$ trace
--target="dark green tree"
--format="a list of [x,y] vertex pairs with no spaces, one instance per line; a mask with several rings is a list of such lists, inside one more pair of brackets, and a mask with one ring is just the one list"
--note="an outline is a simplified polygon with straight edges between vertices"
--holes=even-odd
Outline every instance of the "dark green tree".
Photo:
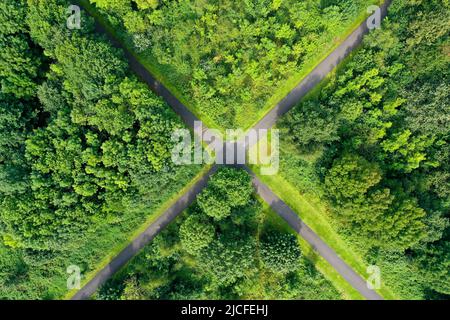
[[297,238],[293,234],[278,232],[280,231],[270,231],[262,236],[260,244],[260,255],[262,260],[267,268],[274,272],[282,273],[286,273],[298,270],[301,256],[301,251],[299,247]]
[[255,255],[256,245],[255,240],[250,237],[245,235],[228,233],[228,234],[220,236],[218,240],[213,241],[207,251],[203,251],[200,257],[200,266],[202,270],[211,280],[212,287],[218,287],[229,286],[235,283],[239,279],[243,277],[247,274],[255,270]]
[[14,94],[17,98],[28,98],[36,95],[37,81],[41,72],[41,67],[43,59],[40,50],[31,40],[28,33],[28,27],[25,19],[27,12],[26,0],[5,0],[0,3],[0,41],[0,78],[1,92]]
[[184,249],[189,253],[193,255],[197,255],[211,243],[214,239],[215,233],[214,225],[210,222],[208,218],[200,216],[199,214],[195,214],[188,217],[182,224],[179,231],[181,243]]
[[207,215],[217,220],[221,220],[229,216],[234,208],[246,205],[250,199],[253,192],[250,176],[242,169],[238,170],[226,167],[220,169],[211,179],[208,184],[208,186],[197,198],[198,205]]

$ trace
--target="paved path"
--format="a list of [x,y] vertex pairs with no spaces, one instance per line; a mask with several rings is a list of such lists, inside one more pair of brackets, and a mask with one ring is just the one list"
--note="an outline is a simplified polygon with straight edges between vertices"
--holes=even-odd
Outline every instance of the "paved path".
[[96,274],[96,276],[80,289],[72,298],[72,300],[78,300],[87,299],[101,286],[118,271],[148,243],[163,229],[170,223],[191,204],[206,185],[207,181],[212,174],[217,170],[217,166],[213,166],[197,183],[184,194],[169,208],[153,223],[142,233],[138,236],[124,249],[104,268]]
[[[117,40],[115,36],[106,29],[99,23],[96,23],[95,28],[98,33],[105,34],[114,47],[122,49],[127,60],[128,60],[130,68],[151,90],[164,99],[167,104],[177,113],[188,127],[194,129],[194,121],[200,121],[200,119],[196,116],[180,101],[160,82],[140,63],[134,55]],[[203,131],[208,129],[204,123],[203,125]]]
[[366,281],[349,266],[313,231],[300,219],[296,213],[277,196],[263,183],[255,175],[248,167],[244,166],[244,167],[251,175],[253,179],[253,184],[257,193],[261,196],[263,200],[269,204],[274,211],[278,214],[301,236],[311,245],[313,249],[319,253],[339,274],[368,300],[382,300],[382,297],[372,290],[367,287]]
[[[255,129],[269,129],[275,125],[278,119],[292,108],[312,89],[317,85],[341,62],[357,47],[360,45],[365,34],[369,32],[366,21],[364,22],[349,36],[326,58],[310,73],[282,100],[253,127]],[[387,15],[387,8],[393,0],[386,0],[381,7],[381,15],[383,20]]]
[[[190,189],[183,195],[152,224],[141,234],[136,238],[90,281],[73,296],[72,300],[87,299],[116,272],[121,268],[165,227],[193,202],[195,198],[206,185],[208,179],[217,169],[217,164]],[[382,299],[376,292],[368,289],[364,280],[355,272],[316,234],[305,224],[301,221],[297,214],[291,209],[254,175],[248,167],[243,167],[252,174],[255,187],[259,195],[295,230],[357,290],[367,299],[378,300]],[[280,117],[292,108],[351,52],[356,47],[360,44],[364,35],[368,32],[365,21],[337,48],[324,60],[295,88],[273,109],[260,121],[255,125],[254,129],[270,129]],[[167,102],[189,127],[193,128],[195,122],[200,120],[162,84],[155,79],[144,66],[139,63],[135,57],[101,26],[97,24],[98,31],[106,34],[114,45],[123,49],[133,71],[155,92],[164,98]],[[392,0],[387,0],[382,7],[382,19],[387,15],[387,8]],[[209,129],[204,125],[203,131]]]

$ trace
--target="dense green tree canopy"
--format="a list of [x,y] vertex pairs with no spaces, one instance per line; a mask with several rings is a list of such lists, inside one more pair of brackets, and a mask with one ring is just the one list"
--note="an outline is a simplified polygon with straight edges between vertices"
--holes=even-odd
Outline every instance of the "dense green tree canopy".
[[[395,274],[397,266],[415,270],[420,269],[425,275],[431,267],[423,262],[428,255],[436,263],[436,270],[445,269],[442,263],[447,256],[450,199],[448,190],[449,136],[448,117],[450,113],[449,94],[449,79],[450,61],[448,57],[450,23],[449,2],[440,0],[426,1],[413,1],[395,0],[390,7],[388,19],[383,23],[382,29],[372,31],[364,40],[363,44],[336,74],[326,81],[314,96],[299,104],[285,119],[283,124],[298,152],[303,152],[307,146],[315,146],[321,153],[314,169],[316,174],[324,182],[323,193],[331,200],[333,214],[346,237],[350,235],[369,252],[379,252],[378,259],[392,255],[403,254],[404,264],[390,263],[387,272]],[[436,278],[430,277],[429,283],[417,279],[416,284],[407,284],[401,289],[409,294],[420,287],[421,292],[414,297],[425,297],[430,292],[448,294],[448,290],[440,284],[444,279],[449,282],[447,272],[436,271]],[[390,285],[397,286],[393,277]],[[323,1],[327,5],[333,2]],[[386,261],[379,260],[380,265]]]
[[381,172],[376,164],[372,164],[360,156],[350,155],[344,155],[342,158],[335,160],[331,169],[327,172],[327,176],[325,178],[325,185],[329,192],[335,196],[338,202],[343,201],[364,195],[372,187],[378,184],[381,179]]
[[[113,246],[118,246],[162,202],[193,177],[194,169],[171,164],[171,133],[183,125],[167,105],[132,74],[122,51],[94,31],[94,21],[83,12],[81,30],[67,29],[67,0],[2,0],[0,8],[0,298],[55,298],[64,295],[67,261],[79,263],[86,272]],[[416,298],[442,298],[449,294],[450,126],[449,46],[450,12],[448,0],[414,1],[394,0],[384,26],[367,36],[361,48],[311,97],[297,106],[281,124],[294,151],[314,151],[314,166],[307,167],[308,156],[296,158],[288,163],[302,168],[290,178],[304,183],[301,192],[314,187],[330,206],[330,218],[346,239],[355,240],[366,262],[383,266],[383,277],[404,296]],[[236,127],[250,125],[287,87],[331,48],[372,0],[246,0],[242,2],[203,0],[91,0],[113,27],[127,46],[132,47],[157,75],[189,103],[198,114],[219,127]],[[254,196],[249,173],[227,167],[219,170],[182,220],[157,239],[122,274],[109,295],[126,299],[165,298],[175,299],[230,298],[309,298],[313,290],[328,287],[316,270],[303,259],[295,235],[265,230],[267,214]],[[340,296],[331,289],[324,297]],[[311,293],[301,285],[312,284]]]
[[2,26],[0,30],[0,46],[2,49],[0,52],[0,76],[1,92],[13,94],[19,98],[26,98],[35,95],[37,84],[36,80],[40,77],[42,63],[44,59],[41,54],[39,47],[34,44],[31,40],[28,32],[29,28],[25,19],[27,13],[26,8],[26,0],[5,0],[0,3],[0,25]]
[[[122,53],[113,47],[103,38],[92,33],[92,20],[83,16],[83,29],[70,31],[66,28],[67,2],[60,0],[30,1],[17,4],[10,1],[2,2],[0,18],[7,21],[1,37],[22,38],[30,45],[31,54],[39,54],[33,63],[48,62],[45,79],[40,79],[27,59],[2,58],[2,63],[11,68],[21,67],[22,63],[33,72],[22,77],[33,82],[33,86],[18,86],[14,92],[16,98],[8,94],[10,86],[2,82],[1,106],[5,111],[1,119],[0,169],[2,207],[0,211],[2,231],[16,246],[45,250],[64,248],[66,242],[96,225],[94,221],[114,219],[124,211],[136,211],[146,207],[154,200],[146,196],[170,182],[169,174],[175,179],[175,170],[170,160],[172,145],[170,138],[173,130],[181,127],[181,123],[164,103],[152,93],[129,72]],[[0,77],[9,82],[10,76],[2,71]],[[33,89],[24,93],[23,88]],[[49,59],[43,58],[43,51]],[[25,54],[29,51],[20,49]]]
[[245,235],[239,234],[232,234],[231,237],[229,235],[221,237],[213,242],[208,250],[203,252],[200,258],[201,267],[208,276],[212,278],[213,285],[220,286],[225,286],[233,284],[239,279],[243,277],[250,272],[255,269],[255,257],[252,253],[255,249],[255,240]]
[[195,255],[199,254],[201,250],[206,248],[213,240],[215,235],[215,230],[213,225],[205,218],[198,215],[192,215],[185,220],[181,226],[179,231],[180,235],[180,239],[184,249],[189,253]]
[[197,200],[200,207],[207,215],[217,220],[220,220],[229,216],[233,209],[247,204],[252,193],[252,188],[250,176],[245,171],[239,170],[235,170],[228,168],[224,168],[219,171],[211,180],[208,185],[210,187],[206,189],[198,196]]
[[361,0],[344,0],[324,3],[318,0],[297,1],[293,0],[250,0],[241,2],[231,1],[192,0],[172,1],[147,1],[123,0],[119,1],[91,0],[115,28],[124,31],[126,40],[141,55],[158,63],[167,81],[175,85],[189,101],[191,106],[206,119],[223,128],[233,128],[249,125],[256,121],[260,111],[265,107],[268,100],[281,87],[306,66],[313,64],[331,48],[332,42],[350,27],[354,18],[365,11],[371,1]]
[[268,268],[274,272],[286,273],[294,271],[299,267],[299,261],[301,254],[297,238],[291,234],[274,231],[270,231],[262,237],[260,245],[261,247],[261,258],[267,268]]

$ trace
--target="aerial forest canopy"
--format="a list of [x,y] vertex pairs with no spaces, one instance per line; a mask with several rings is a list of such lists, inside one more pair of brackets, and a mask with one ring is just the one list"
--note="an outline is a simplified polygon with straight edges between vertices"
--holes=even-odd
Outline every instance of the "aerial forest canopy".
[[261,204],[255,196],[248,173],[243,170],[222,167],[212,178],[202,193],[202,203],[209,202],[208,199],[228,198],[233,204],[232,208],[216,206],[216,214],[212,217],[209,209],[197,201],[149,244],[124,268],[98,291],[94,298],[103,300],[186,299],[340,299],[340,294],[316,269],[310,261],[303,256],[297,238],[280,218]]
[[345,0],[333,1],[313,0],[301,1],[293,0],[223,1],[184,0],[180,1],[160,0],[139,1],[129,0],[112,1],[106,0],[90,0],[132,49],[147,61],[153,71],[158,73],[166,85],[173,85],[186,100],[188,104],[210,126],[222,128],[238,128],[250,126],[266,111],[287,93],[286,89],[296,85],[300,77],[317,63],[339,40],[342,35],[351,30],[355,20],[366,13],[368,5],[379,2],[371,0]]
[[[450,294],[449,210],[450,206],[450,39],[450,10],[448,1],[412,1],[394,0],[382,28],[373,32],[364,39],[364,43],[315,94],[292,110],[278,126],[284,129],[287,142],[295,147],[293,154],[321,153],[314,170],[317,181],[323,183],[322,193],[333,206],[333,219],[337,219],[349,234],[360,238],[369,261],[377,261],[381,250],[387,256],[392,255],[400,257],[397,265],[406,264],[414,271],[416,285],[409,287],[404,286],[398,291],[417,298],[426,295],[433,296],[437,291],[442,295]],[[398,277],[406,277],[399,272]],[[421,286],[423,291],[415,290]]]
[[[295,87],[367,17],[367,7],[384,1],[360,0],[81,0],[81,28],[69,29],[67,24],[69,0],[0,0],[0,299],[58,299],[67,297],[67,266],[78,265],[87,279],[103,267],[149,225],[155,227],[157,219],[202,181],[210,167],[197,165],[176,166],[172,161],[173,131],[187,128],[173,110],[130,70],[129,60],[146,70],[208,126],[220,129],[250,128]],[[322,82],[277,123],[281,138],[279,174],[258,179],[291,209],[294,219],[301,218],[320,239],[365,281],[368,265],[381,268],[382,287],[373,293],[396,299],[448,299],[450,295],[450,5],[448,0],[393,0],[386,19]],[[150,244],[95,294],[98,299],[319,299],[361,298],[361,294],[320,254],[255,195],[251,176],[244,170],[222,166],[210,179],[186,211],[166,228]],[[96,23],[104,27],[109,37],[96,28]]]
[[[142,222],[142,213],[173,193],[193,177],[197,167],[174,167],[171,158],[171,135],[174,129],[184,127],[180,120],[162,100],[154,94],[130,72],[122,52],[111,45],[105,38],[94,33],[92,18],[82,15],[81,29],[69,30],[66,26],[68,3],[56,0],[36,1],[5,0],[0,3],[0,41],[1,45],[0,60],[0,199],[0,256],[13,266],[15,262],[9,259],[14,251],[24,271],[35,263],[49,263],[55,253],[78,255],[86,238],[108,223],[112,225]],[[17,280],[18,295],[32,296],[42,294],[40,287],[32,293],[24,282],[28,276],[18,277],[8,273],[0,278],[0,298],[15,295],[13,288]]]

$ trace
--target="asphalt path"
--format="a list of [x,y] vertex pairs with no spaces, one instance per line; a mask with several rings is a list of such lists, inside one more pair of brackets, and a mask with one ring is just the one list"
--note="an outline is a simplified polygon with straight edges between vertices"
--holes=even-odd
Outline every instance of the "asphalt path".
[[311,245],[314,250],[318,253],[349,283],[362,295],[369,300],[382,300],[382,297],[368,287],[366,281],[349,266],[313,231],[299,218],[299,216],[264,184],[257,177],[247,166],[243,167],[251,174],[256,191],[264,201],[268,203],[273,210],[279,215],[304,239]]
[[116,256],[86,284],[72,297],[72,300],[84,300],[89,298],[100,287],[119,270],[132,258],[162,230],[180,214],[194,201],[196,197],[203,189],[206,185],[209,178],[217,169],[216,164],[198,181],[171,206],[153,223],[144,231],[131,241],[132,242]]
[[[331,53],[304,78],[295,88],[272,109],[251,129],[269,129],[273,127],[281,116],[282,116],[294,107],[301,101],[303,97],[322,81],[331,72],[356,48],[360,45],[364,37],[370,30],[367,26],[366,20],[356,29]],[[392,1],[393,0],[386,0],[382,6],[380,6],[381,12],[381,19],[383,20],[387,15],[388,8]],[[253,146],[248,145],[249,148]]]
[[[166,226],[171,222],[193,202],[197,196],[206,185],[209,178],[217,169],[217,164],[184,194],[153,223],[142,233],[138,236],[72,297],[73,300],[87,299],[115,273],[119,270],[149,242]],[[248,167],[243,166],[252,175],[254,185],[258,193],[272,208],[276,212],[326,260],[332,265],[341,276],[367,299],[374,300],[383,299],[376,292],[368,288],[365,281],[349,266],[315,233],[301,220],[295,212],[291,209],[254,175]],[[360,44],[364,36],[369,31],[366,22],[364,22],[348,37],[281,101],[257,123],[253,129],[269,129],[274,126],[278,119],[292,108],[312,89],[321,81],[346,57]],[[160,82],[154,78],[144,66],[106,30],[99,24],[97,24],[97,31],[105,34],[116,47],[122,48],[132,70],[147,84],[150,89],[162,97],[190,128],[194,128],[194,121],[201,121]],[[381,7],[382,18],[386,17],[391,0],[387,0]],[[203,131],[209,129],[203,125]]]

